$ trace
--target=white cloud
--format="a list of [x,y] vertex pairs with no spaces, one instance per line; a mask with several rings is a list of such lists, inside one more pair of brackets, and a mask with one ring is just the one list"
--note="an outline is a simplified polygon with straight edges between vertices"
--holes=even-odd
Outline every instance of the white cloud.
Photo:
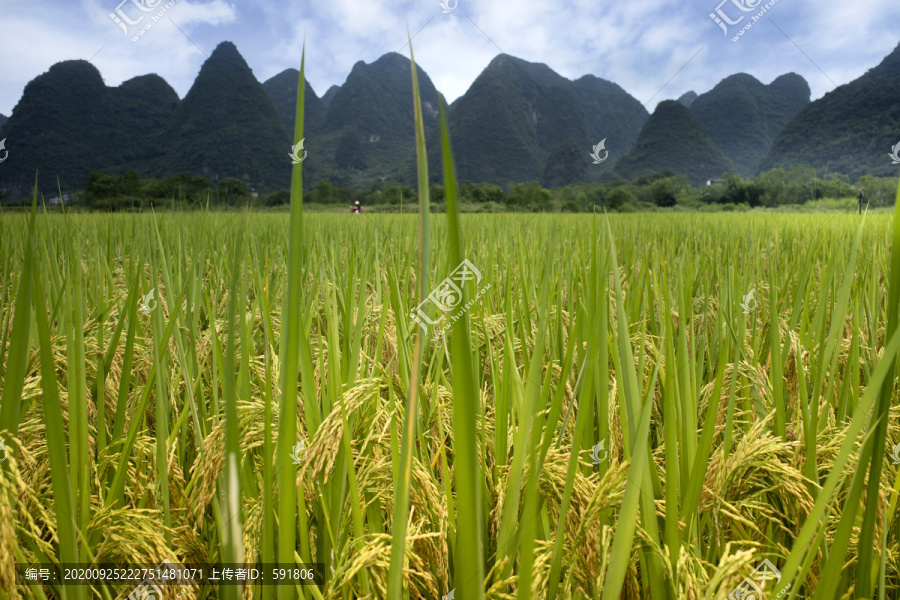
[[[136,44],[125,38],[109,16],[120,0],[84,0],[74,6],[58,0],[30,0],[29,4],[0,0],[0,37],[8,48],[17,48],[17,60],[5,62],[0,72],[0,113],[9,114],[26,83],[60,60],[91,57],[102,47],[94,62],[110,85],[150,72],[161,74],[183,97],[206,57],[223,40],[233,41],[262,81],[288,67],[298,68],[303,40],[307,50],[307,78],[320,96],[333,84],[341,84],[357,60],[372,62],[387,52],[399,51],[408,56],[407,31],[413,36],[417,59],[450,102],[462,94],[499,51],[546,65],[572,80],[589,73],[616,83],[653,109],[656,103],[692,89],[701,94],[732,73],[747,72],[766,83],[786,72],[795,71],[809,80],[815,99],[834,87],[812,62],[816,63],[838,84],[846,83],[879,63],[898,44],[897,34],[889,28],[900,19],[900,7],[895,0],[869,0],[864,8],[846,0],[781,0],[735,44],[707,17],[719,0],[638,0],[604,4],[589,0],[460,0],[452,13],[443,14],[438,0],[334,0],[327,2],[286,3],[279,0],[180,0]],[[768,20],[770,16],[801,49],[803,53]]]
[[172,16],[181,26],[199,24],[218,25],[235,22],[237,18],[237,12],[235,6],[221,0],[214,0],[203,3],[192,2],[188,0],[177,0],[177,12],[173,12]]

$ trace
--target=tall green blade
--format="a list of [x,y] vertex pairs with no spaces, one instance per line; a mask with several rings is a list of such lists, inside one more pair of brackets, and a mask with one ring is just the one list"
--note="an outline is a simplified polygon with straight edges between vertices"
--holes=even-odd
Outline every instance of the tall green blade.
[[2,398],[0,398],[0,432],[5,431],[12,435],[16,435],[20,418],[21,398],[27,366],[30,344],[31,309],[32,301],[32,263],[34,230],[37,211],[37,176],[36,176],[32,209],[28,229],[25,238],[24,261],[15,302],[15,309],[10,340]]
[[[64,421],[57,382],[56,367],[51,341],[51,332],[46,311],[46,302],[39,267],[34,271],[23,273],[23,277],[33,277],[34,304],[36,321],[41,352],[41,383],[44,405],[44,423],[46,430],[46,440],[50,465],[51,484],[59,545],[59,557],[61,562],[73,564],[80,562],[77,544],[77,530],[75,506],[72,485],[69,475],[69,464],[66,446],[67,437],[65,432]],[[63,600],[80,600],[85,597],[83,586],[62,586]]]
[[[455,558],[455,575],[460,598],[480,600],[484,595],[483,551],[484,525],[481,495],[482,470],[476,450],[478,446],[476,423],[480,420],[481,408],[472,360],[473,350],[470,338],[470,327],[468,313],[464,312],[451,328],[451,377],[453,393],[453,417],[455,464],[454,471],[457,494],[457,554]],[[462,264],[462,237],[458,211],[456,174],[444,107],[441,103],[440,110],[442,161],[444,175],[444,189],[447,211],[449,254],[451,266]],[[469,291],[463,288],[460,305],[466,308]]]
[[[402,577],[404,565],[411,479],[413,446],[416,438],[416,425],[421,363],[425,340],[420,327],[416,327],[411,376],[402,432],[400,460],[395,472],[394,505],[390,565],[388,577],[388,598],[402,599]],[[424,124],[415,61],[410,38],[411,68],[414,106],[419,202],[419,255],[418,276],[419,298],[424,299],[428,294],[428,271],[430,242],[428,169],[424,134]],[[406,316],[397,315],[398,320]]]
[[[626,417],[627,423],[623,423],[626,455],[632,460],[628,472],[626,489],[614,535],[611,555],[603,590],[604,597],[617,598],[621,592],[626,572],[630,563],[631,549],[635,533],[639,506],[643,525],[650,533],[651,519],[655,520],[655,512],[651,508],[653,503],[648,501],[647,495],[653,492],[645,486],[649,478],[648,460],[649,436],[652,401],[642,403],[638,386],[629,334],[623,293],[618,274],[618,264],[611,226],[607,221],[613,276],[615,286],[619,352],[617,368],[623,382],[623,402],[626,406]],[[660,596],[661,577],[655,564],[655,559],[650,555],[650,579],[655,595]]]
[[[866,495],[866,508],[859,537],[858,548],[859,561],[857,569],[858,584],[856,592],[858,597],[871,597],[874,585],[873,576],[875,548],[879,545],[874,538],[879,509],[879,489],[881,485],[881,473],[883,468],[888,424],[888,414],[892,404],[893,384],[882,386],[870,429],[874,429],[874,450],[871,457]],[[888,339],[897,332],[900,318],[900,187],[898,187],[895,205],[890,274],[887,303],[887,326],[884,339]],[[896,360],[891,360],[889,369],[885,381],[894,382]],[[888,360],[887,351],[883,360]]]
[[[277,557],[279,563],[293,563],[295,554],[297,505],[296,484],[296,471],[290,454],[297,440],[297,393],[301,327],[301,282],[303,267],[303,208],[302,161],[292,165],[290,224],[288,243],[287,285],[283,304],[285,308],[282,325],[281,340],[282,383],[279,411],[276,465],[278,497],[278,544]],[[295,145],[304,139],[305,48],[304,46],[301,63],[296,104],[294,141]],[[278,600],[288,600],[294,596],[290,586],[278,586]]]
[[[222,375],[225,425],[224,488],[222,513],[224,518],[222,524],[223,562],[238,564],[243,563],[243,546],[242,531],[240,466],[241,462],[240,445],[240,426],[237,409],[238,398],[236,364],[238,317],[243,321],[244,315],[238,315],[239,299],[244,294],[242,273],[243,235],[237,234],[233,244],[231,278],[227,308],[227,317],[225,350],[226,358],[225,362],[226,370]],[[220,589],[224,600],[236,600],[242,596],[242,585],[223,585]]]

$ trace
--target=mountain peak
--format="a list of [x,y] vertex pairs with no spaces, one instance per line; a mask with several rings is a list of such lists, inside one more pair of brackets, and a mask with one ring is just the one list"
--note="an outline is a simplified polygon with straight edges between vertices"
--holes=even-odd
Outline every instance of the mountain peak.
[[886,71],[895,74],[900,73],[900,43],[890,54],[885,57],[879,65],[871,70]]
[[257,88],[260,84],[246,61],[232,42],[221,42],[210,56],[202,65],[199,73],[185,99],[188,100],[196,90],[206,90],[217,88],[219,93],[234,93],[240,90],[248,90]]
[[504,53],[500,53],[490,61],[487,68],[495,67],[500,66],[508,62],[514,62],[520,60],[508,54]]
[[250,84],[250,78],[253,82],[258,83],[247,62],[232,42],[225,41],[219,44],[202,66],[194,85],[206,78],[212,77],[217,79],[223,76],[233,78],[233,84],[244,85]]
[[898,43],[897,47],[887,56],[885,60],[890,59],[897,60],[895,61],[900,61],[900,43]]
[[[330,133],[341,131],[348,126],[356,126],[358,133],[370,143],[402,140],[414,135],[414,115],[411,82],[410,60],[399,53],[389,52],[370,64],[360,61],[356,63],[344,83],[330,95],[323,123],[323,132]],[[419,65],[417,72],[426,127],[436,124],[438,94],[425,70]]]
[[515,68],[519,70],[524,70],[528,71],[535,68],[544,69],[553,72],[546,64],[540,63],[533,63],[525,60],[505,53],[501,53],[491,60],[485,70],[485,72],[497,71],[502,72],[510,68]]
[[326,105],[330,103],[332,99],[339,89],[339,85],[332,85],[325,93],[321,98]]
[[46,173],[54,183],[58,178],[63,189],[77,190],[91,171],[121,171],[125,164],[130,168],[141,168],[148,149],[160,147],[153,138],[158,134],[158,124],[168,122],[179,102],[177,94],[165,81],[155,75],[135,77],[114,88],[107,87],[95,66],[83,59],[58,63],[28,83],[22,97],[8,120],[3,126],[3,136],[13,140],[27,140],[5,164],[0,185],[19,194],[30,188],[36,170]]
[[50,81],[58,85],[74,85],[82,89],[92,89],[96,91],[103,90],[106,86],[98,69],[91,62],[84,60],[70,60],[57,63],[51,66],[47,73],[36,79],[31,83],[40,80],[46,82]]
[[[450,108],[449,125],[454,137],[459,178],[505,185],[532,179],[543,172],[545,180],[553,183],[577,181],[583,177],[579,161],[586,157],[592,146],[607,138],[609,152],[622,154],[630,148],[647,116],[646,109],[635,99],[617,85],[591,75],[586,75],[573,82],[540,63],[533,63],[505,54],[496,56],[463,96]],[[612,166],[605,164],[583,173],[590,180],[597,179]],[[569,158],[577,156],[576,160],[567,167]]]
[[678,98],[678,102],[689,108],[692,104],[698,97],[697,93],[693,91],[688,91]]
[[347,79],[355,73],[371,70],[373,74],[382,72],[385,68],[390,68],[397,71],[401,70],[408,74],[410,71],[410,59],[403,55],[396,52],[388,52],[371,63],[367,63],[362,60],[356,62],[351,69],[351,74]]
[[866,175],[895,177],[898,171],[888,158],[891,148],[897,143],[896,134],[900,127],[900,46],[899,46],[877,66],[869,70],[856,80],[838,87],[815,102],[807,104],[775,139],[760,166],[761,170],[806,165],[814,167],[820,174],[837,172],[854,179]]
[[793,72],[789,72],[779,76],[769,84],[771,85],[789,83],[792,84],[803,83],[807,83],[805,78]]
[[734,164],[738,173],[744,177],[751,177],[757,172],[760,163],[778,134],[809,102],[810,96],[809,86],[803,78],[793,73],[780,76],[767,86],[751,75],[738,73],[722,79],[712,90],[701,95],[690,105],[690,109],[716,145]]
[[171,86],[161,77],[155,74],[147,74],[130,79],[124,82],[114,89],[121,93],[130,93],[139,94],[148,92],[152,95],[163,95],[172,98],[177,102],[178,98],[177,94]]
[[493,59],[485,70],[485,73],[498,73],[507,74],[514,78],[523,75],[530,79],[533,84],[544,86],[569,86],[572,82],[555,71],[545,63],[531,62],[507,54],[501,53]]
[[287,158],[292,136],[285,126],[274,103],[233,44],[223,41],[203,65],[193,85],[167,124],[162,136],[169,147],[164,156],[157,160],[154,170],[161,174],[180,172],[203,176],[215,181],[228,177],[241,178],[261,190],[283,189],[290,183],[290,162]]
[[672,99],[660,101],[651,117],[652,118],[662,116],[668,117],[672,115],[687,119],[687,115],[690,114],[686,107],[677,101]]
[[[265,81],[262,86],[274,103],[279,115],[290,133],[294,132],[296,116],[296,100],[300,73],[297,69],[289,68]],[[325,105],[306,80],[304,96],[305,120],[305,133],[317,129],[326,110]]]
[[763,85],[757,78],[747,73],[739,72],[740,73],[735,73],[724,78],[718,85],[740,83],[756,85]]
[[388,52],[381,56],[371,64],[374,65],[381,65],[389,62],[391,63],[397,59],[399,59],[407,64],[410,64],[410,59],[406,56],[397,52]]
[[616,163],[616,170],[625,177],[632,178],[648,175],[669,169],[680,175],[686,175],[695,185],[734,169],[733,163],[717,148],[691,110],[678,101],[666,100],[659,104],[642,129],[634,147]]
[[227,41],[222,41],[215,49],[209,58],[212,59],[222,60],[229,59],[239,59],[243,61],[243,58],[234,43]]
[[269,79],[265,82],[263,82],[263,86],[270,83],[288,83],[293,81],[295,87],[299,80],[299,71],[295,68],[287,68]]
[[804,97],[808,100],[812,94],[808,83],[805,78],[795,73],[791,72],[778,77],[769,84],[770,89],[782,90],[786,93],[793,94]]

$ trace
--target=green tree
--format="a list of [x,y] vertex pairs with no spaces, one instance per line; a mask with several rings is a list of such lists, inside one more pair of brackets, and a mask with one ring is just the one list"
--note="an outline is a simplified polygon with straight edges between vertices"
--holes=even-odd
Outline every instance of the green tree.
[[141,181],[140,174],[137,172],[132,170],[127,172],[123,177],[121,181],[121,191],[124,195],[131,196],[136,196],[140,195],[141,189]]
[[387,202],[392,205],[405,205],[417,202],[417,197],[414,191],[407,185],[395,184],[387,187],[387,188],[384,192],[384,196]]
[[243,181],[233,178],[225,178],[218,183],[217,190],[219,201],[223,203],[230,204],[238,203],[242,200],[249,200],[251,197],[251,191],[248,185]]
[[813,167],[806,165],[799,165],[793,167],[787,171],[788,185],[788,199],[789,203],[801,204],[813,199],[815,196],[815,186],[817,181],[816,172]]
[[445,196],[444,187],[439,184],[433,184],[430,188],[429,193],[430,197],[430,201],[436,203],[443,203],[445,200]]
[[[93,208],[103,210],[116,210],[122,207],[121,198],[125,195],[126,187],[125,178],[120,175],[93,172],[88,175],[85,182],[84,197],[87,204]],[[133,179],[129,184],[133,186]]]
[[594,212],[596,207],[600,208],[601,207],[608,206],[608,190],[605,186],[597,185],[589,188],[583,193],[583,198],[579,194],[579,200],[583,202],[584,209],[590,212]]
[[745,181],[738,174],[732,173],[726,173],[724,176],[725,181],[724,188],[717,186],[716,192],[721,192],[715,199],[716,203],[741,204],[747,204],[752,207],[760,205],[761,197],[763,192],[762,188],[757,182]]
[[526,209],[530,208],[537,211],[542,211],[548,208],[552,196],[550,192],[541,187],[540,183],[535,180],[527,183],[520,183],[513,186],[507,199],[507,205],[511,207]]
[[336,193],[335,188],[331,182],[327,180],[320,180],[316,185],[312,195],[312,202],[319,204],[331,204],[336,202]]
[[150,196],[166,200],[175,199],[197,205],[205,205],[212,186],[212,182],[204,177],[185,174],[179,174],[168,177],[161,181],[146,186],[146,193]]
[[[351,190],[346,187],[341,186],[334,188],[334,202],[337,204],[349,205],[359,198],[356,198],[352,190]],[[361,198],[359,202],[362,202]]]
[[265,196],[264,203],[268,206],[273,206],[288,205],[290,202],[290,190],[281,190]]
[[897,177],[883,177],[865,176],[860,178],[856,185],[857,189],[862,189],[865,195],[865,201],[871,207],[888,206],[893,203],[898,185]]
[[476,184],[470,181],[466,180],[460,190],[460,194],[464,201],[468,202],[479,203],[495,202],[501,204],[505,204],[507,200],[506,192],[500,186],[489,183],[484,183]]
[[788,204],[801,204],[815,197],[816,176],[813,168],[806,165],[798,165],[786,171],[782,169],[773,169],[758,176],[756,182],[760,189],[760,203],[765,206],[776,206]]
[[606,197],[606,201],[608,208],[615,210],[619,210],[626,204],[632,204],[638,199],[635,195],[622,186],[619,186],[612,190]]
[[500,204],[506,203],[507,199],[507,195],[503,188],[497,185],[489,183],[483,183],[480,187],[486,202],[492,202]]
[[659,179],[650,184],[650,198],[653,203],[661,207],[672,207],[677,204],[676,195],[683,186],[679,186],[677,178],[673,177],[668,177]]
[[459,191],[460,197],[463,201],[468,202],[481,203],[486,202],[483,190],[479,186],[468,180],[465,180]]
[[856,195],[850,183],[849,177],[839,173],[832,172],[827,174],[822,182],[817,186],[820,191],[820,197],[839,199],[852,197]]

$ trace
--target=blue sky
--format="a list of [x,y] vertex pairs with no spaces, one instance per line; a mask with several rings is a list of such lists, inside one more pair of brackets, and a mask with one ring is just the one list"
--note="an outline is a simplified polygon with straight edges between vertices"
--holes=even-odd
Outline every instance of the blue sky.
[[[407,28],[411,32],[417,60],[450,102],[463,94],[484,67],[501,51],[531,61],[544,63],[571,80],[589,73],[617,83],[652,110],[659,101],[693,90],[702,94],[731,73],[746,72],[767,83],[785,72],[797,72],[809,81],[814,99],[872,69],[900,43],[900,3],[895,0],[867,0],[865,7],[857,0],[724,0],[628,0],[620,3],[591,0],[443,0],[454,10],[444,13],[439,1],[327,0],[317,2],[273,0],[178,0],[134,43],[130,37],[149,21],[148,16],[125,35],[109,15],[118,9],[135,22],[140,15],[157,15],[169,0],[80,0],[0,0],[0,39],[5,57],[0,66],[0,113],[9,115],[29,81],[63,59],[90,59],[110,87],[136,76],[157,72],[184,98],[206,57],[220,41],[233,41],[261,82],[289,67],[298,67],[304,37],[307,50],[307,78],[320,97],[332,84],[341,84],[356,61],[372,62],[388,51],[407,53]],[[767,12],[734,43],[731,38],[771,1]],[[727,36],[709,15],[716,12],[737,24],[728,26]],[[141,13],[134,2],[154,9]]]

